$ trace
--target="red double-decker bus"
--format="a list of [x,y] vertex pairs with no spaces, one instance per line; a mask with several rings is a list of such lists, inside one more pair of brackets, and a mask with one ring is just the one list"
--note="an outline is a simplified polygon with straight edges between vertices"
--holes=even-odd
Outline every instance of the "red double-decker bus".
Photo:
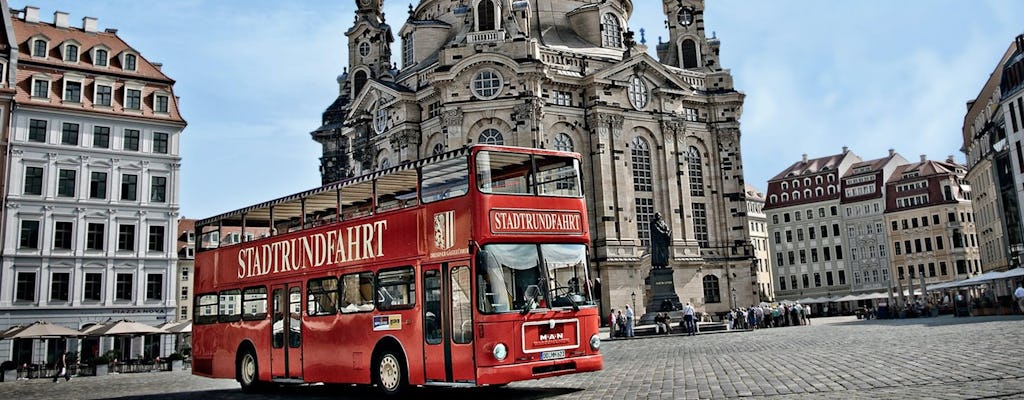
[[[598,316],[588,269],[589,232],[580,176],[579,154],[536,149],[479,145],[453,151],[197,221],[197,232],[203,237],[241,231],[242,242],[196,249],[192,373],[206,377],[238,379],[244,391],[253,391],[274,383],[331,383],[374,384],[387,394],[396,394],[408,385],[494,385],[602,369]],[[271,233],[246,241],[246,230]]]

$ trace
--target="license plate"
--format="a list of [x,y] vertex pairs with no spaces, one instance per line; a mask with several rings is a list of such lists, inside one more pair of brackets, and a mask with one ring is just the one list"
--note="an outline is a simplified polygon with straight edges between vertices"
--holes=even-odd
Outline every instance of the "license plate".
[[565,350],[557,350],[555,351],[547,351],[541,353],[541,360],[549,360],[565,358]]

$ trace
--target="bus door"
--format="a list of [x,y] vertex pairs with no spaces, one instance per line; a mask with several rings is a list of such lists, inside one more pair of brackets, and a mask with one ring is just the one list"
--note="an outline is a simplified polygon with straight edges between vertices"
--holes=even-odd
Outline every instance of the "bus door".
[[273,317],[271,337],[271,362],[270,371],[272,379],[302,379],[302,337],[301,333],[302,303],[301,283],[272,285],[272,313]]
[[475,382],[475,367],[473,351],[472,290],[472,276],[468,262],[460,262],[424,266],[423,273],[424,368],[426,382]]

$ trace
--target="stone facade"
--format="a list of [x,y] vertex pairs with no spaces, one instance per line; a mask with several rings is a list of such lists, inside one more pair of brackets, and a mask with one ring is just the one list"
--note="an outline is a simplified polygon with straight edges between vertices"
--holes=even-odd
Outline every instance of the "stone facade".
[[[40,21],[37,7],[27,7],[17,16],[4,20],[7,31],[15,35],[17,63],[11,62],[10,73],[14,75],[16,108],[12,113],[4,221],[0,294],[0,311],[9,316],[0,326],[27,324],[40,319],[77,330],[88,323],[127,319],[154,325],[174,318],[176,263],[174,241],[179,204],[178,190],[180,175],[179,138],[186,124],[178,112],[173,80],[160,72],[160,64],[150,62],[116,35],[116,30],[98,31],[95,18],[83,17],[81,26],[68,26],[68,13],[55,12],[53,22]],[[0,359],[48,358],[60,350],[54,346],[41,353],[30,344],[6,342],[0,348]],[[149,358],[171,350],[151,338],[116,345],[125,351],[124,357]],[[101,352],[111,348],[111,341],[83,346],[84,350]]]
[[[774,301],[773,272],[771,250],[769,238],[767,217],[763,209],[766,201],[764,194],[747,183],[746,189],[748,228],[755,260],[751,275],[755,280],[751,283],[757,287],[759,300],[766,302]],[[748,306],[734,299],[735,306]]]
[[[1002,127],[1009,143],[1008,150],[1012,149],[1012,156],[1008,156],[1012,169],[999,171],[1008,176],[999,176],[1001,192],[1006,194],[1002,196],[1006,229],[1006,244],[1008,251],[1009,262],[1006,268],[1013,268],[1021,265],[1024,254],[1024,35],[1018,35],[1008,51],[1009,60],[1000,63],[1001,69],[999,88],[999,102],[1001,113],[995,119],[1002,119]],[[985,268],[986,272],[997,268]]]
[[358,1],[354,26],[348,30],[349,65],[338,79],[339,97],[324,111],[322,124],[311,136],[324,147],[320,171],[325,183],[475,143],[488,143],[569,150],[584,154],[584,175],[592,237],[592,275],[601,279],[603,310],[633,303],[641,314],[646,310],[649,297],[649,219],[658,211],[667,218],[673,234],[670,255],[677,295],[708,312],[728,309],[730,289],[735,287],[740,304],[755,302],[759,295],[746,213],[739,124],[744,95],[733,88],[731,74],[718,63],[719,40],[705,35],[702,1],[664,0],[670,33],[668,42],[658,44],[656,60],[626,25],[635,3],[628,0],[598,2],[541,0],[527,2],[424,0],[414,7],[396,36],[401,42],[401,69],[391,61],[390,44],[397,38],[384,18],[379,0]]

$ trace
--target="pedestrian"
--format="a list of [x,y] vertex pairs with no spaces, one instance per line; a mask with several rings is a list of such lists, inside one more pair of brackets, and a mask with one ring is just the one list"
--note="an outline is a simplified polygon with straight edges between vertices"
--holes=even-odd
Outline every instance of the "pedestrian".
[[617,326],[616,313],[615,309],[611,309],[607,320],[609,328],[609,338],[613,338],[616,337]]
[[696,332],[695,327],[695,311],[692,305],[688,301],[683,309],[684,327],[684,332],[689,336],[694,336]]
[[626,321],[626,337],[634,337],[634,330],[633,326],[634,322],[634,312],[632,308],[628,305],[626,305],[626,311],[625,315]]
[[1017,300],[1020,311],[1024,314],[1024,283],[1018,282],[1018,285],[1014,293],[1014,296]]
[[728,324],[728,330],[733,330],[734,328],[734,317],[733,315],[734,313],[731,309],[726,315],[727,320]]
[[626,320],[621,310],[616,311],[616,319],[615,319],[617,326],[617,337],[626,337]]
[[54,367],[56,373],[53,378],[53,382],[58,382],[60,377],[63,376],[66,382],[71,380],[70,372],[68,368],[67,361],[67,352],[68,351],[64,350],[59,357],[55,362]]

